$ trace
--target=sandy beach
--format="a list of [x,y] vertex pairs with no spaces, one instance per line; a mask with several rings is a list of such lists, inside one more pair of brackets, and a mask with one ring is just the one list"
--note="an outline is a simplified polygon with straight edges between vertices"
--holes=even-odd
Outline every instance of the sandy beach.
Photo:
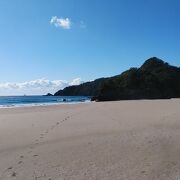
[[13,179],[22,180],[180,180],[180,99],[171,99],[169,100],[151,100],[129,101],[106,102],[77,104],[40,107],[30,107],[18,108],[0,109],[0,180],[9,180]]

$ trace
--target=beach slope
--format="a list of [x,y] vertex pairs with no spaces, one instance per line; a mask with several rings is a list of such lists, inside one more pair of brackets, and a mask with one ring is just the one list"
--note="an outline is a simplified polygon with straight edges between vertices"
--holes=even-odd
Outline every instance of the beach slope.
[[23,180],[141,180],[180,180],[180,100],[178,99],[170,99],[168,100],[151,100],[125,101],[90,103],[60,105],[54,106],[32,107],[0,109],[0,180],[8,180],[12,179]]

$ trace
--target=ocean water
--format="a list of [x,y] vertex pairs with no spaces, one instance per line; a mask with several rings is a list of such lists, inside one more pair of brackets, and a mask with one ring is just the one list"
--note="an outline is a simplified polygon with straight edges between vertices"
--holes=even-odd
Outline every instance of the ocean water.
[[90,101],[90,97],[80,96],[0,96],[0,108],[13,107],[33,106],[37,106],[52,105],[60,104],[73,103],[88,102]]

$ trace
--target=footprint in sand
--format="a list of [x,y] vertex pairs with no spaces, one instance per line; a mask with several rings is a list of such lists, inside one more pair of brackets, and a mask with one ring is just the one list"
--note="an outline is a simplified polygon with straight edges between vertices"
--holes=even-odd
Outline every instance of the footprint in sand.
[[19,161],[18,164],[22,164],[23,162],[24,161]]
[[23,156],[22,154],[20,157],[21,159],[25,157]]
[[0,180],[1,178],[2,180],[6,177],[10,175],[12,177],[16,177],[17,174],[14,170],[13,172],[13,167],[12,166],[10,167],[3,172],[0,176]]
[[15,172],[13,172],[11,176],[14,177],[16,177],[17,173]]
[[[22,164],[24,162],[22,160],[18,160],[20,161],[16,164]],[[22,155],[21,154],[20,159],[23,159],[25,157]]]
[[[14,167],[12,166],[9,167],[1,174],[0,179],[3,179],[8,176],[15,177],[17,176],[17,174],[13,169],[16,167],[19,167],[17,166],[23,163],[23,162],[24,161],[20,160],[16,163],[18,164]],[[18,158],[23,159],[25,157],[22,155]]]
[[40,134],[40,138],[44,138],[44,134]]
[[70,117],[71,116],[67,116],[66,120],[68,120]]

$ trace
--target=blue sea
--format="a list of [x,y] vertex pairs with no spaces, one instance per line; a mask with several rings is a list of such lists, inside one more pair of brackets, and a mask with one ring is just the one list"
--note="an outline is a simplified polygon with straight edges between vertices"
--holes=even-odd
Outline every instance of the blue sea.
[[90,97],[80,96],[0,96],[0,108],[13,107],[33,106],[38,106],[55,105],[59,104],[76,103],[88,102],[90,101]]

